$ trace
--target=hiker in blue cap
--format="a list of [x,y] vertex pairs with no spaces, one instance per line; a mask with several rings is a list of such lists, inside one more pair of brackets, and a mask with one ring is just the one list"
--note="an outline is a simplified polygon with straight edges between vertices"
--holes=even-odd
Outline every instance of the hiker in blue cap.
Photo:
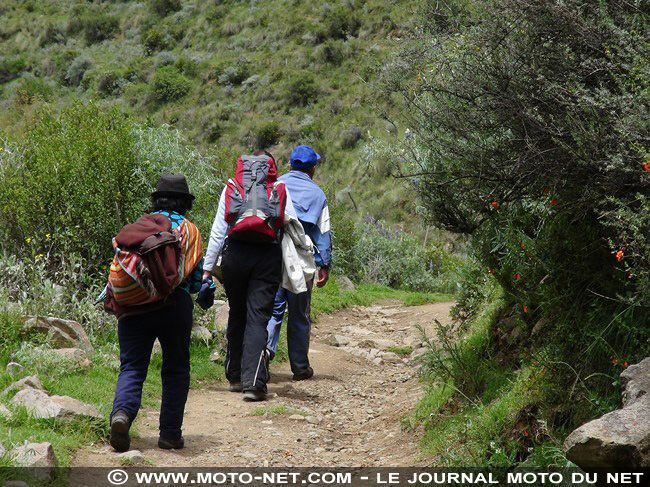
[[[329,211],[325,194],[313,179],[320,156],[310,146],[300,145],[293,150],[290,159],[291,171],[279,178],[285,184],[291,195],[297,216],[304,229],[306,235],[310,236],[315,248],[315,263],[319,269],[316,287],[323,287],[328,281],[331,262],[332,248]],[[276,294],[273,314],[268,324],[268,342],[267,347],[272,357],[275,355],[285,310],[288,304],[287,336],[289,357],[294,380],[303,380],[311,378],[314,373],[310,365],[308,357],[311,324],[310,320],[311,282],[307,292],[295,294],[281,287]]]

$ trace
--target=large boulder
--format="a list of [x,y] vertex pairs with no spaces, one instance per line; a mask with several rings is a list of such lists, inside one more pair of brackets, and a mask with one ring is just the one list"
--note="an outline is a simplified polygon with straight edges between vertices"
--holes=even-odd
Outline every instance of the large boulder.
[[0,393],[0,397],[8,395],[12,392],[27,389],[34,389],[42,391],[46,391],[45,390],[37,376],[28,376],[18,381],[13,383],[6,388]]
[[65,348],[55,349],[51,350],[51,352],[60,356],[66,360],[72,362],[76,365],[81,368],[90,368],[92,365],[92,363],[88,357],[88,353],[80,348],[73,347],[71,348]]
[[67,420],[82,416],[91,417],[101,419],[102,417],[97,408],[76,399],[66,396],[48,396],[45,392],[34,389],[24,389],[16,394],[9,403],[23,406],[36,418],[42,419],[55,418]]
[[582,426],[571,433],[565,441],[564,448],[567,458],[583,469],[602,468],[632,469],[650,467],[650,395],[646,394],[650,380],[650,358],[638,364],[630,367],[621,375],[624,386],[624,405],[622,409],[607,414]]
[[650,356],[638,364],[632,365],[622,372],[620,377],[624,388],[622,396],[624,406],[630,406],[636,401],[645,396],[650,390]]
[[52,475],[54,467],[58,466],[58,461],[51,443],[47,442],[41,443],[27,443],[12,450],[9,455],[15,464],[21,467],[28,467],[32,469],[35,476],[41,479],[46,479]]
[[71,347],[80,348],[88,352],[92,352],[92,345],[86,333],[81,325],[75,321],[52,317],[27,316],[23,318],[23,330],[27,332],[38,332],[44,334],[51,343],[57,347]]
[[337,276],[336,280],[338,284],[339,289],[343,291],[353,291],[357,288],[356,287],[352,280],[345,276]]

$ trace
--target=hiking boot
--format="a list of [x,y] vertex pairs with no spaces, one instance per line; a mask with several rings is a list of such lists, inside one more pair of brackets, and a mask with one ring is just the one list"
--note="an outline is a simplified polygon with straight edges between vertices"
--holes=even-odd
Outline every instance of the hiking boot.
[[129,434],[130,424],[130,420],[126,412],[122,410],[118,410],[113,416],[110,423],[110,445],[118,452],[126,452],[130,447],[130,439]]
[[166,439],[159,437],[158,443],[158,447],[162,449],[168,450],[175,449],[180,449],[184,448],[184,439],[182,436],[179,438],[174,440],[170,439]]
[[310,379],[314,374],[312,367],[306,367],[308,368],[303,371],[298,373],[293,374],[293,380],[297,381]]
[[243,391],[243,388],[240,382],[230,382],[229,385],[229,391],[238,393]]
[[243,399],[246,401],[262,401],[266,399],[267,395],[267,393],[263,391],[255,390],[250,390],[248,391],[244,391],[243,395]]

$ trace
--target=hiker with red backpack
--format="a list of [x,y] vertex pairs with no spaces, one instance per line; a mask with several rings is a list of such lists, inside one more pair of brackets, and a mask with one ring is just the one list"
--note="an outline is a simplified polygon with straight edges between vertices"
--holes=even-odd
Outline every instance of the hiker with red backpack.
[[118,317],[118,335],[120,350],[120,370],[117,382],[110,422],[110,443],[116,451],[127,451],[130,446],[129,430],[140,409],[143,384],[146,378],[154,341],[158,339],[162,349],[162,395],[158,446],[163,449],[183,449],[184,441],[181,430],[190,381],[190,339],[193,320],[193,304],[190,294],[201,290],[202,251],[202,240],[198,228],[184,217],[192,207],[194,196],[190,193],[186,178],[181,175],[165,175],[160,178],[152,195],[153,212],[124,227],[113,240],[115,255],[111,266],[108,283],[103,295],[105,309]]
[[[314,248],[313,263],[318,270],[317,287],[321,287],[327,284],[332,257],[332,246],[329,211],[325,194],[313,179],[320,156],[310,146],[300,145],[293,150],[290,159],[291,170],[280,178],[292,195],[297,217]],[[285,310],[288,305],[287,338],[289,359],[294,381],[310,379],[314,373],[308,358],[311,325],[310,318],[310,308],[313,279],[303,289],[293,289],[289,286],[282,286],[277,291],[272,316],[268,323],[268,349],[272,359],[276,352]]]
[[222,193],[212,229],[203,267],[205,279],[212,279],[212,274],[220,254],[222,279],[230,308],[227,330],[227,353],[225,363],[226,376],[232,392],[243,392],[243,400],[258,401],[266,399],[269,376],[266,327],[272,312],[274,298],[282,277],[282,254],[280,243],[282,230],[285,224],[285,216],[295,216],[293,204],[284,183],[277,181],[277,168],[275,160],[269,152],[259,151],[252,156],[244,155],[238,159],[235,178],[229,180]]

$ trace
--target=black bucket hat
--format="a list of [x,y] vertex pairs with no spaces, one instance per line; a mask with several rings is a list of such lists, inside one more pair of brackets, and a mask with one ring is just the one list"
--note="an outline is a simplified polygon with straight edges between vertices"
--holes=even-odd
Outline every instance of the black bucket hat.
[[155,190],[151,195],[153,198],[169,196],[174,197],[184,197],[194,201],[195,196],[190,193],[188,184],[184,175],[166,174],[160,177]]

